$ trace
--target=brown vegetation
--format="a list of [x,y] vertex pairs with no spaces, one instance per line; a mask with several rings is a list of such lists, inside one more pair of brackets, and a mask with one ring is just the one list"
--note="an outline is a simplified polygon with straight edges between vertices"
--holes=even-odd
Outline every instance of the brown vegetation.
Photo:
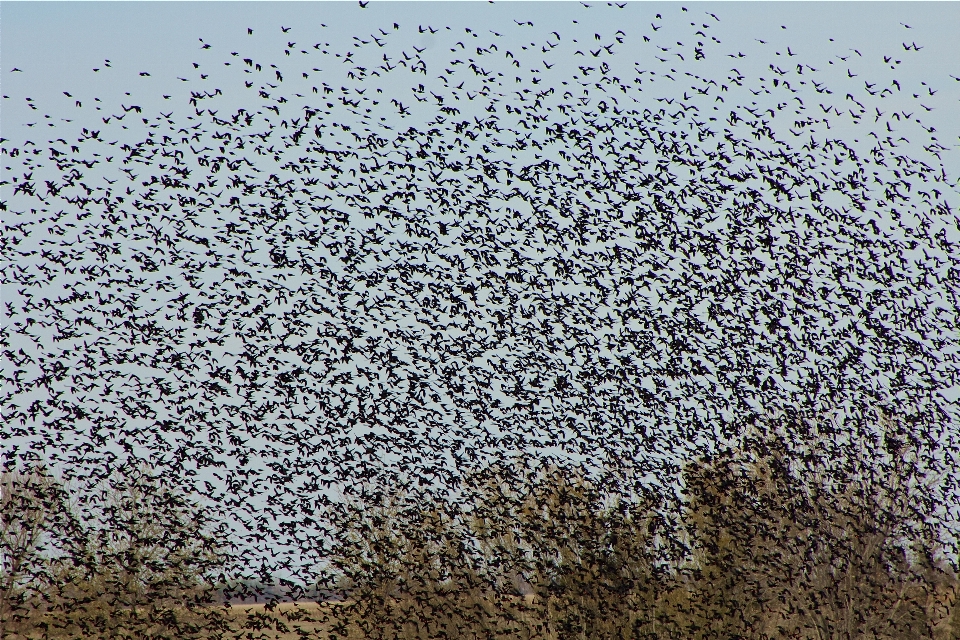
[[221,564],[221,556],[205,526],[201,509],[167,488],[143,466],[99,486],[99,492],[84,496],[84,510],[70,502],[70,490],[44,468],[5,474],[0,551],[3,555],[2,638],[203,638],[224,627],[221,614],[209,606],[216,596],[209,584],[210,572]]
[[145,469],[115,483],[100,496],[101,509],[111,515],[98,525],[73,519],[66,489],[43,469],[3,476],[2,638],[209,638],[466,639],[623,640],[804,638],[814,640],[907,639],[956,640],[960,635],[957,581],[942,556],[925,495],[934,489],[917,446],[909,443],[906,425],[882,414],[872,436],[839,447],[825,424],[792,415],[751,427],[737,449],[721,449],[690,462],[683,472],[683,500],[672,504],[662,493],[613,491],[573,464],[532,467],[504,463],[474,470],[458,501],[405,490],[371,493],[335,514],[344,532],[322,588],[338,590],[343,601],[218,605],[212,583],[219,559],[215,539],[198,524],[195,505],[163,489]]

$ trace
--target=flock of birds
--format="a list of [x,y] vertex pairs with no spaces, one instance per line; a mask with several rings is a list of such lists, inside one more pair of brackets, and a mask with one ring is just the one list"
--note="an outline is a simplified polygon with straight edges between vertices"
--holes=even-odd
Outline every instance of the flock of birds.
[[[959,449],[956,405],[940,394],[958,386],[958,193],[941,160],[950,150],[922,120],[937,89],[872,79],[855,50],[829,60],[846,82],[834,82],[789,47],[720,42],[717,15],[673,5],[642,24],[602,33],[589,26],[589,12],[621,10],[616,3],[589,3],[564,33],[517,19],[491,30],[390,22],[336,51],[325,39],[326,26],[249,27],[252,54],[197,42],[197,61],[177,79],[189,95],[162,94],[166,108],[156,113],[131,96],[117,106],[64,91],[72,117],[59,119],[26,97],[38,116],[15,145],[3,139],[4,390],[1,435],[6,465],[42,457],[87,480],[103,478],[129,458],[147,459],[236,519],[249,546],[266,555],[285,544],[308,565],[308,541],[335,535],[322,516],[336,498],[403,477],[453,499],[467,470],[510,455],[583,461],[610,485],[662,483],[688,455],[735,436],[740,420],[790,406],[891,406],[917,415],[917,442]],[[882,60],[885,74],[924,48],[912,40]],[[252,45],[271,27],[283,34],[278,52]]]

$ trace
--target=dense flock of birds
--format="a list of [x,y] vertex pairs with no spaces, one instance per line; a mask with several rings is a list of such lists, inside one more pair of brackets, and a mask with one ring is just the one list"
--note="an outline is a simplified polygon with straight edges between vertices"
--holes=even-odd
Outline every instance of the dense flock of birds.
[[[247,32],[252,53],[222,50],[214,40],[197,42],[196,59],[157,112],[140,106],[134,94],[118,105],[65,93],[69,119],[27,98],[37,117],[3,143],[3,452],[7,466],[43,459],[91,482],[133,459],[145,460],[224,511],[247,546],[296,575],[306,575],[337,537],[326,515],[337,503],[401,481],[456,500],[470,469],[507,459],[580,460],[610,487],[668,485],[690,453],[735,440],[744,421],[790,407],[890,407],[912,416],[914,438],[932,468],[957,469],[949,449],[960,450],[956,405],[960,265],[958,191],[943,161],[952,151],[923,120],[938,88],[896,76],[899,66],[924,48],[904,25],[904,47],[875,62],[852,50],[810,65],[789,46],[724,42],[713,35],[723,16],[675,5],[611,32],[594,32],[590,12],[621,11],[616,3],[587,3],[566,31],[544,31],[533,17],[492,29],[404,23],[372,24],[343,51],[329,46],[326,26],[254,24]],[[271,28],[281,32],[285,46],[275,52],[256,43]],[[111,73],[109,59],[90,73]],[[847,72],[824,78],[830,64]]]

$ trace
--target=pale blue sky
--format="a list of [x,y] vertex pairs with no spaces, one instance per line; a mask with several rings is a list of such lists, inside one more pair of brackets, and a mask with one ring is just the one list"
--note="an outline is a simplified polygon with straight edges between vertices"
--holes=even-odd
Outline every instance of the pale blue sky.
[[[498,28],[519,43],[523,29],[504,30],[514,20],[534,20],[537,31],[557,29],[569,38],[592,27],[626,30],[631,41],[618,55],[640,60],[656,52],[641,52],[638,36],[658,12],[675,11],[682,3],[631,2],[622,10],[608,8],[603,1],[586,10],[577,2],[509,2],[492,5],[485,2],[374,2],[361,10],[355,2],[6,2],[0,8],[3,92],[12,98],[3,102],[5,137],[17,139],[16,127],[30,120],[23,98],[32,97],[37,103],[59,111],[72,103],[60,93],[65,90],[82,97],[122,96],[128,90],[141,102],[167,107],[159,95],[188,88],[174,78],[188,74],[193,61],[200,61],[199,37],[223,51],[242,47],[246,54],[276,52],[286,39],[312,44],[321,37],[335,48],[355,36],[398,22],[405,34],[421,25],[451,26],[462,35],[462,26],[471,26],[481,33]],[[716,69],[747,66],[763,52],[756,38],[768,41],[767,49],[788,47],[806,61],[822,59],[827,73],[831,58],[840,77],[851,65],[869,69],[885,54],[903,59],[895,74],[906,88],[925,81],[940,92],[926,102],[939,111],[924,114],[924,120],[938,125],[945,145],[957,145],[960,128],[955,115],[960,97],[960,84],[949,76],[960,77],[960,41],[955,35],[960,25],[960,2],[781,2],[689,3],[689,18],[707,22],[729,52],[756,53],[739,61],[718,57]],[[903,42],[923,45],[923,52],[904,52]],[[703,14],[720,12],[723,21],[716,23]],[[293,26],[288,39],[279,26]],[[246,37],[246,27],[255,27],[254,37]],[[103,59],[112,60],[112,69],[104,69]],[[848,62],[836,58],[849,54],[855,57]],[[20,74],[10,74],[12,67],[25,70]],[[151,77],[139,77],[141,71],[151,72]],[[664,28],[685,26],[679,21]],[[431,46],[429,35],[421,44]]]

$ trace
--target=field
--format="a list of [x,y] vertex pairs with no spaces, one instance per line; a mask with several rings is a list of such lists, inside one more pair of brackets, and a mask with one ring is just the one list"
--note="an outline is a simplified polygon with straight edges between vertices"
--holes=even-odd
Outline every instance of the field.
[[244,604],[231,606],[229,610],[229,618],[232,628],[241,630],[234,638],[256,638],[262,640],[298,640],[304,637],[327,637],[326,631],[330,625],[329,621],[341,604],[334,602],[323,603],[306,602],[280,603],[268,611],[264,604]]
[[[99,625],[92,615],[87,622],[74,623],[64,630],[58,618],[51,615],[35,618],[15,631],[8,628],[2,640],[104,640],[118,638],[126,640],[180,640],[214,638],[225,640],[299,640],[303,638],[327,639],[336,622],[345,620],[344,602],[303,602],[279,602],[271,606],[264,604],[236,604],[178,613],[177,618],[188,623],[206,624],[207,632],[180,633],[174,626],[125,625],[115,617],[106,624],[112,629],[109,633],[96,632],[89,628],[82,630],[79,625]],[[556,635],[545,631],[550,625],[541,624],[543,609],[534,596],[504,598],[496,603],[489,601],[459,602],[459,606],[421,606],[417,601],[392,599],[385,607],[369,610],[372,617],[363,621],[374,626],[365,625],[354,616],[347,635],[334,636],[346,640],[359,640],[369,636],[370,631],[392,637],[413,640],[427,636],[426,628],[435,629],[438,623],[449,631],[456,630],[451,637],[484,639],[493,638],[527,639],[537,637],[552,640]],[[492,615],[484,625],[461,615],[463,611],[484,609]],[[423,613],[428,607],[433,609],[429,622]]]
[[[284,602],[269,607],[264,604],[238,604],[207,609],[211,620],[220,619],[222,632],[179,633],[172,628],[164,629],[156,627],[146,633],[113,625],[113,633],[103,634],[87,632],[57,632],[47,620],[16,633],[7,632],[2,640],[93,640],[97,638],[172,640],[219,638],[226,640],[299,640],[303,638],[326,639],[346,603],[334,602]],[[454,617],[432,616],[435,621],[442,619],[448,629],[455,629],[454,634],[441,637],[471,638],[477,640],[498,637],[513,640],[531,640],[535,638],[555,640],[561,636],[551,624],[539,624],[546,610],[534,597],[510,598],[496,605],[486,601],[484,607],[494,607],[505,616],[491,627],[467,623]],[[397,600],[389,607],[392,612],[407,609],[406,624],[391,618],[382,610],[376,612],[376,621],[369,629],[373,636],[412,640],[431,636],[420,623],[410,623],[416,616],[417,608],[408,609]],[[960,637],[960,629],[951,628],[960,617],[952,613],[958,603],[955,589],[947,588],[930,604],[929,615],[933,640],[954,640]],[[350,625],[349,634],[336,636],[344,640],[357,640],[367,637],[358,625]],[[599,637],[609,637],[601,631]],[[585,638],[595,637],[588,633]]]
[[[222,634],[223,639],[266,640],[293,640],[305,637],[326,638],[332,611],[340,603],[328,603],[301,602],[297,603],[280,603],[268,609],[264,604],[243,604],[233,605],[228,608],[217,607],[191,615],[182,614],[178,617],[185,620],[206,618],[224,622],[227,630]],[[216,637],[218,633],[181,635],[171,630],[154,628],[145,635],[124,627],[114,621],[112,633],[101,634],[73,625],[68,629],[60,629],[53,616],[45,616],[40,620],[35,620],[14,632],[8,629],[2,640],[92,640],[99,637],[154,638]]]

